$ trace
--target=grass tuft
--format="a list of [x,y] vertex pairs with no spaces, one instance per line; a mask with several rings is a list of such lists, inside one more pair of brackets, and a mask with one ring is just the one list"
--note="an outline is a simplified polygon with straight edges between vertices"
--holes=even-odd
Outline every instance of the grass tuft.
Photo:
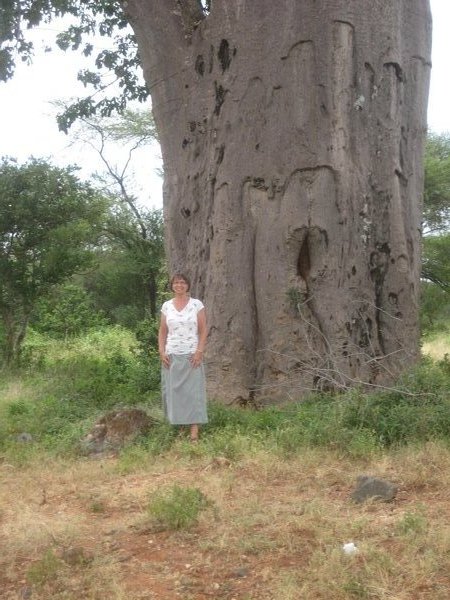
[[31,565],[27,572],[27,580],[31,585],[41,586],[55,578],[65,567],[64,563],[54,554],[53,550],[47,550],[42,558]]
[[147,510],[148,514],[158,528],[172,530],[188,529],[197,523],[200,513],[213,505],[211,501],[206,497],[200,489],[189,487],[182,487],[175,485],[167,490],[158,490],[151,495]]

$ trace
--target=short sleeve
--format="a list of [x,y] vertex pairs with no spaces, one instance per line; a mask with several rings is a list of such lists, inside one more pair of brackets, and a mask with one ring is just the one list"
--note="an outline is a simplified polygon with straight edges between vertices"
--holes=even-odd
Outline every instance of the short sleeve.
[[168,311],[168,301],[167,301],[165,302],[164,302],[161,308],[161,313],[166,316]]
[[194,299],[194,305],[197,313],[204,308],[204,304],[199,300],[198,299]]

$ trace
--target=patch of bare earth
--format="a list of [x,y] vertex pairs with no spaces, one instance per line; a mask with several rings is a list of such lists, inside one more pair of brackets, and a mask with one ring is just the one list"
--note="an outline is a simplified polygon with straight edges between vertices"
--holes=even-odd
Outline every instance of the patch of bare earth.
[[[118,459],[84,460],[66,464],[53,461],[24,468],[0,464],[0,591],[5,600],[20,598],[161,599],[264,600],[374,598],[397,600],[443,600],[450,597],[449,560],[450,552],[450,508],[448,500],[450,477],[450,451],[438,445],[379,456],[370,461],[362,462],[324,452],[309,451],[290,461],[263,452],[235,462],[215,461],[205,456],[184,454],[182,448],[161,459],[153,459],[133,473],[123,475],[117,470]],[[214,504],[202,513],[197,524],[186,531],[169,531],[156,527],[146,511],[150,492],[173,485],[198,487]],[[357,474],[368,473],[388,478],[400,487],[394,502],[356,505],[349,499]],[[359,549],[353,557],[344,555],[341,544],[353,540]]]

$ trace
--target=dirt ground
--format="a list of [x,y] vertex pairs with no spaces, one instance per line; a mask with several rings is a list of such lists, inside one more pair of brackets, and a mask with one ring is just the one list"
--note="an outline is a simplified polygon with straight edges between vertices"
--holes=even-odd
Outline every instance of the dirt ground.
[[[184,449],[166,459],[148,459],[148,463],[126,473],[117,457],[67,463],[51,461],[32,468],[20,468],[6,463],[0,464],[0,597],[5,600],[58,598],[191,600],[261,600],[375,598],[406,600],[443,600],[450,597],[450,551],[449,454],[440,447],[432,447],[409,454],[379,457],[368,463],[316,452],[290,461],[266,454],[234,461],[191,455]],[[152,491],[176,485],[198,487],[213,503],[202,513],[197,523],[187,530],[173,531],[158,527],[146,511]],[[349,499],[357,476],[363,472],[386,477],[399,485],[397,496],[392,503],[371,502],[358,506]],[[341,544],[353,540],[359,549],[355,557],[344,556]]]

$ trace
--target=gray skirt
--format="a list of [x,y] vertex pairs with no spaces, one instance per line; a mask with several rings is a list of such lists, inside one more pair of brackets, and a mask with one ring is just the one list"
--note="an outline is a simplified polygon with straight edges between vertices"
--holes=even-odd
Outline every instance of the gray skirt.
[[169,368],[162,367],[162,399],[164,412],[167,419],[172,425],[202,424],[207,422],[205,374],[203,364],[194,369],[190,362],[190,355],[172,355],[170,357],[170,364]]

